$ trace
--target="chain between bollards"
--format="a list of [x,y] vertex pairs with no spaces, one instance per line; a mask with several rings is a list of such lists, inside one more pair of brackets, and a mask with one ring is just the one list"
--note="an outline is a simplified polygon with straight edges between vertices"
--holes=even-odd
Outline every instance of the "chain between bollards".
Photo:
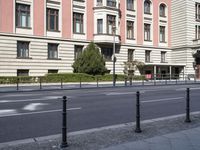
[[187,91],[186,96],[186,117],[185,122],[190,123],[191,122],[190,115],[190,90],[188,87],[187,89],[186,93]]
[[67,138],[67,97],[65,96],[63,96],[63,105],[62,120],[62,142],[60,146],[62,148],[68,147]]
[[140,93],[138,90],[136,93],[136,127],[135,132],[137,133],[141,133],[142,131],[140,127]]

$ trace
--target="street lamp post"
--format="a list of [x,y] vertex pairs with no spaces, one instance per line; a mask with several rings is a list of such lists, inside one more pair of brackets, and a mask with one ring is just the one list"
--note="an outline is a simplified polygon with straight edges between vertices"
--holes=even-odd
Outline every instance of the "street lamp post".
[[115,78],[115,64],[116,60],[115,55],[115,40],[116,28],[117,27],[113,26],[113,87],[115,87],[115,81],[116,83]]

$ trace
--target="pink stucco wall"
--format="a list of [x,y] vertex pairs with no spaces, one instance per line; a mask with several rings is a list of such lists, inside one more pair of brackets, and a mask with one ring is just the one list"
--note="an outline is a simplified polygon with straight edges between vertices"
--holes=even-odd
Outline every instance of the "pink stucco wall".
[[126,16],[126,13],[125,15],[126,9],[126,2],[125,1],[121,1],[120,5],[121,15],[120,25],[120,29],[121,43],[124,44],[125,43],[126,35],[126,27],[125,29],[126,25],[126,18],[125,20]]
[[14,7],[13,0],[0,0],[0,15],[1,13],[0,22],[0,32],[4,32],[11,33],[13,32],[13,24],[14,26],[13,21],[14,18],[13,13]]
[[168,12],[168,14],[166,14],[168,18],[168,42],[167,40],[168,44],[168,47],[172,46],[171,45],[171,1],[169,0],[156,0],[158,1],[153,1],[153,9],[154,7],[153,14],[153,35],[154,33],[153,38],[153,44],[154,46],[158,46],[159,40],[159,31],[160,33],[159,28],[159,7],[161,3],[162,3],[166,4]]
[[143,43],[143,0],[137,0],[137,39],[136,37],[137,43],[138,45],[142,45]]
[[73,18],[72,14],[73,16],[72,11],[72,0],[62,0],[62,36],[63,38],[67,38],[70,39],[72,35],[72,16]]
[[87,40],[93,40],[94,38],[93,34],[94,36],[94,13],[93,8],[94,4],[94,0],[90,0],[88,1],[87,2],[87,24],[86,22],[87,26],[87,34],[86,32],[87,36]]
[[152,31],[153,37],[153,46],[157,47],[159,42],[159,1],[157,0],[156,1],[152,1],[153,9],[153,33]]
[[34,27],[33,32],[34,30],[34,35],[40,36],[44,36],[44,21],[47,21],[45,20],[44,19],[45,11],[44,13],[45,4],[44,0],[34,0],[34,5],[33,7],[34,13],[33,17],[34,15],[34,22],[33,20]]

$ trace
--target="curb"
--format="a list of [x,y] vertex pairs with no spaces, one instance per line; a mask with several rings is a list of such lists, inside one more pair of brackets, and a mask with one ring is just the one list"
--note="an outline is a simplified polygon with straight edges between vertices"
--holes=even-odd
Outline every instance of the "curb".
[[[0,143],[0,148],[4,148],[10,146],[15,146],[24,144],[28,144],[33,143],[47,141],[47,140],[50,141],[56,139],[61,139],[61,134],[56,134],[54,135],[45,136],[41,137],[31,138],[20,140],[12,141],[10,142]],[[89,133],[98,132],[111,129],[114,129],[126,127],[131,127],[135,125],[135,122],[128,122],[130,123],[125,123],[121,124],[108,126],[97,128],[82,130],[73,132],[69,132],[68,135],[68,136],[72,136],[81,135]],[[180,115],[176,115],[164,117],[152,119],[146,120],[141,121],[141,124],[146,124],[161,121],[167,120],[174,119],[178,118],[183,117],[186,115],[184,114],[178,114]],[[191,115],[199,115],[200,113],[200,111],[195,111],[197,112],[191,112]]]

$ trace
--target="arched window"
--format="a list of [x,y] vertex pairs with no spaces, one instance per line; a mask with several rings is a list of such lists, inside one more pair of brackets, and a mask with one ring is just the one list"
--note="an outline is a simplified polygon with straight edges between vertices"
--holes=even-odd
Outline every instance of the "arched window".
[[160,4],[159,13],[161,17],[165,17],[166,15],[166,11],[165,13],[166,9],[166,5],[164,4]]
[[144,13],[150,14],[151,6],[151,2],[149,0],[145,0],[144,5]]

